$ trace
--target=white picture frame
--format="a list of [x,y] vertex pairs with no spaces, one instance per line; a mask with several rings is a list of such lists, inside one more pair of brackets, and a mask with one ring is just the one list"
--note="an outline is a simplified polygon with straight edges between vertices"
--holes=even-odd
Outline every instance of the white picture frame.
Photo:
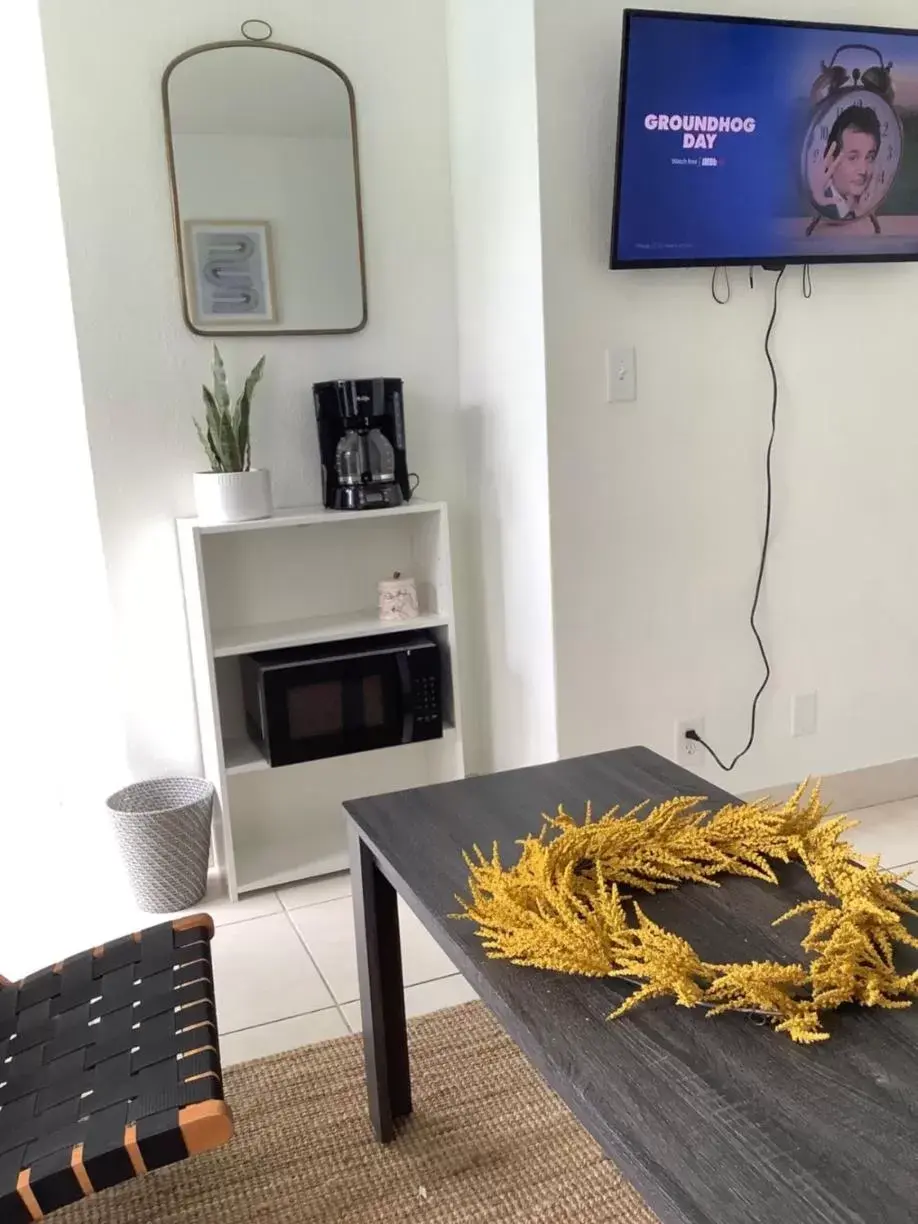
[[190,320],[197,329],[220,328],[226,326],[259,326],[278,322],[273,266],[273,248],[271,226],[268,221],[234,221],[188,220],[184,226],[184,260],[186,272],[186,297]]

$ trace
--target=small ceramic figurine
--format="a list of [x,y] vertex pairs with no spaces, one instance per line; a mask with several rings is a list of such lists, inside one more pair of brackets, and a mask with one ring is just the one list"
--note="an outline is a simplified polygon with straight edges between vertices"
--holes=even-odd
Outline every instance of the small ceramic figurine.
[[389,622],[413,620],[419,616],[419,604],[415,580],[410,578],[404,578],[396,571],[391,580],[379,582],[379,608],[380,620]]

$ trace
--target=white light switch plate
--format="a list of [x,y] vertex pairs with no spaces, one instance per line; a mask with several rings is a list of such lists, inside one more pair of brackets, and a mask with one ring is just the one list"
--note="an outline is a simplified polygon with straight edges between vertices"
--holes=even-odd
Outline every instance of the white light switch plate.
[[607,349],[606,354],[607,403],[634,402],[637,398],[636,363],[636,350],[632,347],[619,347]]

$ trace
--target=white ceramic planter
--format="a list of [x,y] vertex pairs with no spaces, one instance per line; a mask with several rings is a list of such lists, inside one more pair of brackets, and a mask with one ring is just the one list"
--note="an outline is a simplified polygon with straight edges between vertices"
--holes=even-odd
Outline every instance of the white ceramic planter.
[[212,522],[236,522],[271,517],[273,510],[269,470],[254,469],[248,472],[232,473],[199,472],[194,474],[194,489],[197,512],[201,519]]

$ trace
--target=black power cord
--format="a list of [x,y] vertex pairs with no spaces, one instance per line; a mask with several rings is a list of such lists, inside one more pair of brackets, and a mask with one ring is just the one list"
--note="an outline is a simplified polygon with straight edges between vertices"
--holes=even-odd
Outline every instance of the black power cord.
[[[725,266],[716,266],[712,271],[711,292],[712,298],[718,305],[725,306],[730,302],[732,295],[732,291],[729,268]],[[719,290],[719,280],[722,274],[724,289],[722,293]]]
[[698,743],[705,748],[717,765],[726,772],[731,772],[742,758],[746,756],[752,748],[756,738],[758,706],[771,678],[771,666],[767,651],[756,621],[764,581],[772,529],[773,511],[773,455],[777,431],[777,419],[779,400],[779,384],[777,371],[771,348],[771,342],[778,315],[780,286],[786,270],[784,266],[778,271],[774,284],[773,309],[765,337],[764,352],[771,372],[773,388],[770,435],[766,455],[766,510],[763,542],[749,622],[765,667],[765,676],[753,699],[749,737],[745,746],[734,758],[731,764],[726,765],[710,745],[694,730],[687,731],[684,738]]

